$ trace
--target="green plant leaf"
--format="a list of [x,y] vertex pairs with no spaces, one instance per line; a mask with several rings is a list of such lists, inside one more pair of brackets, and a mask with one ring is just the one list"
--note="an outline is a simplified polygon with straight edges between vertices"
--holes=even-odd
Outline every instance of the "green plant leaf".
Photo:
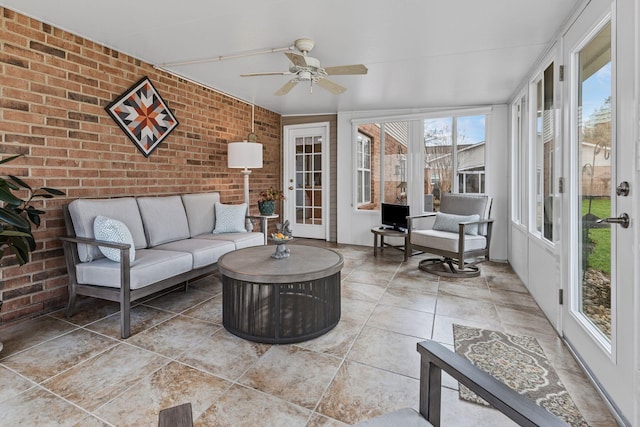
[[35,194],[34,193],[33,198],[37,198],[39,197],[43,198],[50,199],[54,197],[53,195],[44,193],[39,193],[41,194]]
[[31,210],[28,209],[27,211],[27,215],[29,219],[34,224],[38,227],[40,226],[41,222],[39,214],[36,213]]
[[32,190],[32,188],[22,180],[21,179],[17,177],[12,175],[8,175],[10,179],[20,186],[27,189]]
[[19,199],[8,190],[4,188],[0,187],[0,201],[4,202],[12,206],[18,206],[22,204],[23,200]]
[[25,265],[28,261],[28,251],[26,247],[23,242],[20,242],[20,244],[15,244],[19,242],[15,241],[14,240],[14,244],[9,246],[11,250],[16,256],[20,265]]
[[41,188],[41,189],[53,195],[58,195],[62,196],[65,195],[65,192],[53,188],[47,187],[46,187]]
[[2,230],[0,233],[1,236],[12,236],[23,237],[27,237],[31,236],[30,234],[25,232],[14,230]]
[[5,208],[0,208],[0,221],[4,222],[12,226],[20,228],[29,228],[29,224],[26,219],[18,215],[14,212]]
[[17,158],[24,156],[24,154],[20,154],[12,156],[11,156],[5,159],[1,160],[0,159],[0,164],[7,163]]

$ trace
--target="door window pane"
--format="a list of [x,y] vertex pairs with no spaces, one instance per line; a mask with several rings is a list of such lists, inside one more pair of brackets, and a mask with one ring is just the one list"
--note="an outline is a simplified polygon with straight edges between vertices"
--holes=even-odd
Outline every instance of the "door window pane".
[[457,153],[456,162],[456,169],[458,177],[458,193],[484,193],[485,155],[485,144],[486,136],[485,115],[478,116],[467,116],[454,118],[456,131],[455,145]]
[[586,45],[578,54],[578,138],[579,184],[578,193],[580,210],[579,225],[581,250],[579,251],[581,276],[579,294],[579,310],[606,338],[611,339],[611,264],[612,233],[610,225],[595,222],[600,218],[614,216],[611,204],[612,152],[612,127],[611,32],[610,23]]

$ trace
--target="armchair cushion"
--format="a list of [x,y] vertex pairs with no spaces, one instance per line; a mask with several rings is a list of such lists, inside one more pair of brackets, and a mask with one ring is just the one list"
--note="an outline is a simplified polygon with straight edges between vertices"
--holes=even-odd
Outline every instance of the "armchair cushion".
[[[428,248],[457,253],[459,248],[459,236],[458,232],[453,232],[434,230],[416,230],[411,235],[411,244],[422,247],[428,252]],[[474,251],[486,249],[487,242],[486,237],[481,235],[465,235],[465,251]]]
[[[468,222],[479,221],[481,217],[477,214],[469,215],[460,215],[437,212],[435,222],[433,226],[433,230],[444,231],[455,233],[459,233],[459,223]],[[473,224],[465,227],[465,234],[472,235],[478,235],[478,224]]]

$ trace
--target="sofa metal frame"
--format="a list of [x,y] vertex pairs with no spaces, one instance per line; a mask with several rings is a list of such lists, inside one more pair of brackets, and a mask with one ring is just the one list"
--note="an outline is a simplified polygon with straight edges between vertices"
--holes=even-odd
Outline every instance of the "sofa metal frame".
[[[59,237],[62,242],[69,279],[68,287],[69,297],[65,318],[69,319],[73,314],[77,295],[88,296],[120,303],[120,318],[121,338],[126,339],[131,335],[130,324],[130,315],[131,303],[163,290],[183,285],[186,292],[188,288],[189,281],[217,271],[217,263],[212,264],[185,272],[138,289],[130,289],[130,259],[129,255],[130,245],[85,238],[76,237],[67,203],[63,207],[64,220],[66,226],[67,236]],[[77,248],[78,243],[112,248],[120,250],[120,287],[110,287],[82,284],[78,284],[75,266],[81,263]],[[265,218],[248,216],[249,219],[258,219],[263,221],[262,226],[265,231]]]

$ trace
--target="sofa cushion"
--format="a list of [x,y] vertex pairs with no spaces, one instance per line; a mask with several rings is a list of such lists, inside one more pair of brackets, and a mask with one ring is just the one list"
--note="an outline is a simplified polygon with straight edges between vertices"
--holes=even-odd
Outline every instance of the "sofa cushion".
[[248,247],[264,245],[264,235],[260,232],[245,232],[241,233],[208,234],[196,236],[195,239],[199,239],[216,240],[232,242],[235,246],[235,249],[240,249]]
[[163,250],[186,252],[190,253],[193,258],[193,268],[200,268],[217,262],[219,257],[236,249],[235,245],[232,242],[220,240],[190,239],[184,239],[177,241],[171,242],[156,246],[154,249]]
[[[131,264],[135,259],[135,249],[132,236],[126,225],[122,222],[114,219],[99,215],[94,219],[94,235],[96,239],[116,243],[126,243],[130,245],[129,253],[129,257]],[[113,261],[120,262],[121,258],[119,249],[99,246],[99,250],[103,253],[104,256]]]
[[186,213],[180,196],[165,196],[161,197],[139,197],[137,200],[145,230],[149,247],[153,247],[165,243],[183,239],[189,238],[189,228]]
[[[463,222],[468,222],[479,221],[480,217],[476,214],[470,215],[463,215],[449,214],[441,212],[437,212],[435,221],[433,226],[433,230],[445,231],[459,233],[459,224]],[[465,226],[465,234],[474,235],[478,235],[478,225],[476,224]]]
[[[130,273],[130,289],[138,289],[188,271],[192,269],[193,262],[191,253],[149,249],[142,249],[136,252],[136,260],[131,264]],[[116,288],[120,287],[120,264],[107,259],[103,258],[89,263],[81,263],[76,265],[76,272],[78,283]]]
[[[68,206],[76,236],[91,239],[95,238],[93,226],[95,217],[101,215],[124,222],[132,235],[135,249],[141,249],[146,247],[147,243],[142,221],[136,200],[130,197],[126,198],[102,199],[78,199],[71,202]],[[82,244],[77,245],[79,258],[81,262],[89,262],[95,259],[104,258],[98,247]]]
[[247,207],[246,203],[234,205],[223,204],[216,201],[215,206],[215,224],[213,232],[214,234],[239,232],[246,232],[245,223],[246,219]]
[[[431,230],[419,230],[411,232],[411,244],[431,248],[452,252],[458,252],[459,234],[445,231]],[[486,248],[486,238],[481,235],[465,235],[465,251],[481,250]]]
[[215,212],[214,207],[215,203],[220,201],[220,194],[217,192],[208,193],[186,194],[181,196],[186,213],[189,227],[190,237],[194,237],[201,234],[210,233],[213,231],[215,220]]

